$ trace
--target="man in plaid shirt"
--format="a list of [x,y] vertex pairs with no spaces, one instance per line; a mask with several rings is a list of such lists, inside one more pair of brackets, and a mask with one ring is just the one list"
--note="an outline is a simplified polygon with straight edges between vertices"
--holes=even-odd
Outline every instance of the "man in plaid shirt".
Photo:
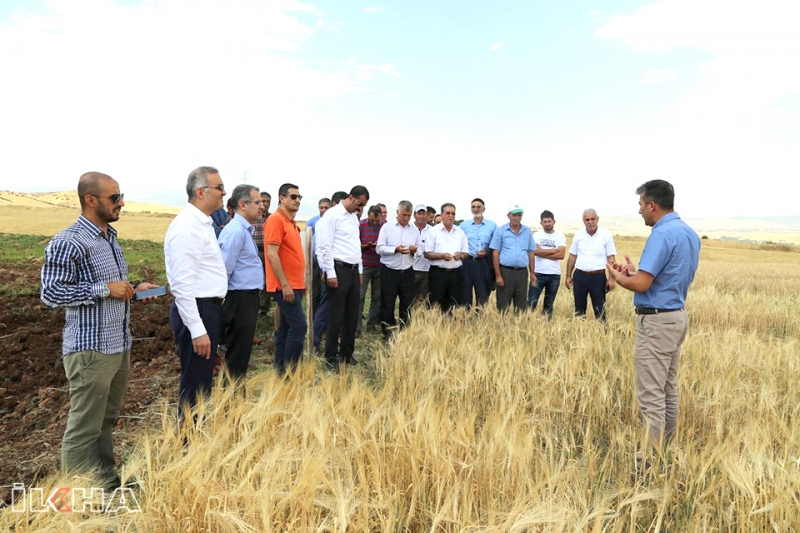
[[112,434],[128,383],[131,343],[130,324],[130,301],[136,292],[157,287],[146,282],[133,287],[128,281],[128,267],[118,243],[116,230],[108,224],[119,219],[121,209],[125,204],[117,182],[105,174],[90,172],[79,177],[78,192],[82,212],[77,222],[54,237],[45,249],[45,260],[41,274],[41,301],[50,308],[64,307],[66,312],[62,351],[63,362],[69,384],[70,408],[66,429],[62,443],[62,470],[64,474],[89,472],[97,469],[110,488],[119,487],[119,479],[114,472],[115,465]]

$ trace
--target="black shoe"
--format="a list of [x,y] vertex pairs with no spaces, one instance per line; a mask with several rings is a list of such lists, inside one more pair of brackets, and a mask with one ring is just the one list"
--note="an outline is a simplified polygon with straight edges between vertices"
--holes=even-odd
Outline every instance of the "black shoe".
[[354,366],[358,364],[358,361],[351,355],[347,355],[342,361],[351,366]]
[[339,366],[338,361],[333,361],[326,359],[325,359],[323,363],[323,369],[328,372],[337,373],[339,372]]

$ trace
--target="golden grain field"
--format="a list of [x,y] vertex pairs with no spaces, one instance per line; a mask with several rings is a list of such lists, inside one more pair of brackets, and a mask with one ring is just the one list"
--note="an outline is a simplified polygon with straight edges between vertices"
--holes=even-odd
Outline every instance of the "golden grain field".
[[[95,517],[76,513],[2,513],[0,531],[310,531],[351,532],[372,531],[523,532],[546,531],[791,531],[800,529],[800,268],[800,253],[750,245],[703,241],[700,269],[689,296],[690,333],[683,350],[680,374],[681,412],[676,438],[640,477],[634,474],[634,456],[641,443],[633,361],[635,328],[631,293],[620,289],[609,294],[608,325],[572,318],[571,293],[562,286],[551,323],[538,314],[498,315],[492,307],[481,315],[418,312],[412,325],[387,345],[361,346],[366,364],[340,375],[324,373],[311,356],[289,382],[280,382],[271,371],[249,377],[245,390],[217,389],[201,413],[204,423],[190,434],[186,453],[176,427],[174,405],[163,405],[162,425],[144,436],[125,462],[124,473],[138,480],[142,513]],[[644,240],[619,237],[616,248],[637,260]],[[81,480],[51,479],[45,487],[73,486]]]

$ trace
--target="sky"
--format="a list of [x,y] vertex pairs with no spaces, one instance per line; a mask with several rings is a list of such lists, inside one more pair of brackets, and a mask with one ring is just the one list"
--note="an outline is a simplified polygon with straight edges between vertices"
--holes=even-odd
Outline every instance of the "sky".
[[229,191],[244,181],[276,194],[281,183],[296,183],[305,197],[302,215],[314,212],[317,199],[359,184],[369,187],[372,201],[394,206],[402,199],[429,205],[456,204],[458,219],[469,215],[470,200],[480,196],[487,204],[486,216],[502,222],[510,204],[521,204],[531,224],[544,208],[565,219],[576,219],[589,207],[608,215],[636,215],[638,208],[635,188],[648,179],[668,179],[676,188],[676,210],[686,218],[800,215],[800,26],[800,2],[764,0],[758,2],[703,0],[440,1],[146,0],[0,0],[0,145],[2,152],[1,190],[73,190],[81,173],[92,170],[113,175],[128,199],[181,205],[188,173],[199,165],[217,166]]

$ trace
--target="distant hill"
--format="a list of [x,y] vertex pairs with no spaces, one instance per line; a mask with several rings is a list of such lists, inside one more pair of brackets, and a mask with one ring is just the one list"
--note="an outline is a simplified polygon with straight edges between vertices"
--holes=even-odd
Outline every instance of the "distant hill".
[[[4,205],[13,206],[39,207],[44,208],[79,209],[79,200],[75,191],[47,192],[26,192],[0,191],[0,208]],[[141,212],[177,214],[181,208],[155,203],[141,202],[125,199],[124,211]]]

